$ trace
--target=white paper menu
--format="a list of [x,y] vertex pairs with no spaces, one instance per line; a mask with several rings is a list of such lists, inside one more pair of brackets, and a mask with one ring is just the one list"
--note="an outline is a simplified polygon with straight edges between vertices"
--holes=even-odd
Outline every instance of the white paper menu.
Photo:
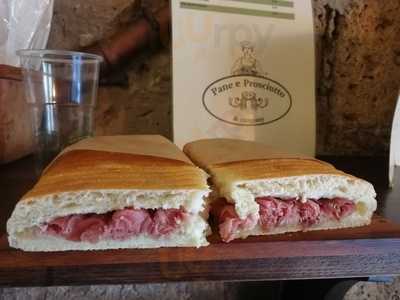
[[315,155],[315,55],[313,21],[311,0],[172,0],[173,40],[173,116],[174,140],[180,147],[190,141],[203,138],[226,137],[260,141],[293,152],[309,155]]
[[[392,131],[391,135],[390,148],[389,174],[389,183],[391,187],[393,187],[395,174],[400,172],[399,168],[400,164],[400,96],[399,96],[393,120]],[[398,173],[397,176],[400,176]]]

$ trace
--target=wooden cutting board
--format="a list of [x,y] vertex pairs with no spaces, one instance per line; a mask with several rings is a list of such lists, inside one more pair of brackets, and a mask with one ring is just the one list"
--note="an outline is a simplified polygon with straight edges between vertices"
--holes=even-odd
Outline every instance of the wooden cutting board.
[[[227,244],[222,242],[216,234],[209,237],[210,246],[197,249],[193,248],[172,248],[81,252],[31,253],[8,248],[5,229],[6,221],[19,197],[34,183],[26,171],[32,161],[28,158],[0,167],[0,261],[0,285],[15,286],[33,286],[56,285],[143,283],[175,281],[204,280],[273,280],[323,278],[364,277],[382,275],[400,274],[400,225],[395,224],[382,217],[375,215],[371,225],[359,228],[298,233],[263,237],[250,237],[244,240],[237,240]],[[400,211],[399,207],[400,189],[386,192],[386,188],[377,181],[376,186],[379,191],[379,211],[386,214],[387,209],[392,214]],[[364,162],[360,166],[370,165],[375,177],[386,170],[374,168],[380,164]],[[356,165],[355,159],[347,159],[347,164]]]
[[4,231],[0,239],[0,285],[25,286],[92,284],[150,283],[155,282],[199,280],[271,280],[346,277],[365,277],[400,273],[400,226],[392,223],[379,216],[375,216],[371,225],[361,228],[288,234],[265,237],[251,237],[245,240],[238,240],[228,244],[221,242],[217,235],[209,236],[210,246],[197,249],[193,248],[176,248],[121,250],[82,252],[30,253],[9,248]]

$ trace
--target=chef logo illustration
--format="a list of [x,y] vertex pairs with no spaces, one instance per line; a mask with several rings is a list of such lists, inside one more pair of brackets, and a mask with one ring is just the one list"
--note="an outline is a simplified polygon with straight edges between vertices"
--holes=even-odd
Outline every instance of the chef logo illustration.
[[250,109],[254,111],[267,107],[267,106],[269,102],[268,98],[264,97],[257,97],[256,93],[252,91],[245,91],[241,93],[241,97],[230,97],[229,100],[229,104],[231,107],[238,108],[241,110]]
[[[208,85],[203,92],[202,99],[203,105],[208,113],[216,119],[225,123],[238,126],[256,126],[265,125],[276,122],[285,117],[289,112],[292,106],[292,99],[289,91],[279,82],[270,78],[264,71],[261,62],[258,58],[254,44],[248,41],[242,41],[239,45],[240,54],[234,58],[234,62],[229,75],[218,79]],[[211,130],[216,132],[219,130],[218,126],[225,128],[222,124],[217,122],[218,125]],[[238,127],[233,127],[236,131]]]
[[232,68],[232,75],[257,75],[261,76],[264,75],[260,61],[255,57],[255,50],[254,45],[248,41],[244,41],[240,43],[242,54],[235,62]]

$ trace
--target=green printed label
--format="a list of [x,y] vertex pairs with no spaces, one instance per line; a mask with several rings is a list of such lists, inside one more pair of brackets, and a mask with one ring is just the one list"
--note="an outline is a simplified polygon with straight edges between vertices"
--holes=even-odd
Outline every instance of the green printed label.
[[224,0],[228,2],[230,1],[246,3],[259,4],[269,5],[283,7],[288,7],[292,8],[294,7],[294,3],[289,1],[271,0]]
[[185,2],[181,2],[180,7],[184,9],[188,9],[204,11],[224,13],[244,15],[275,18],[283,19],[294,20],[296,16],[292,13],[286,13],[280,12],[268,11],[253,9],[249,9],[234,7],[221,6],[217,5],[199,4]]

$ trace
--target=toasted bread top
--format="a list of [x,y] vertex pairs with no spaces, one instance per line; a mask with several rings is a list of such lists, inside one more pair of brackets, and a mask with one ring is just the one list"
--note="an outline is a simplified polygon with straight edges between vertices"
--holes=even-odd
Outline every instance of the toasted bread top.
[[24,196],[22,200],[45,195],[73,191],[86,190],[127,189],[152,190],[207,189],[206,174],[200,169],[192,164],[188,158],[172,143],[160,136],[139,136],[108,136],[89,138],[67,148],[48,166],[33,189]]

